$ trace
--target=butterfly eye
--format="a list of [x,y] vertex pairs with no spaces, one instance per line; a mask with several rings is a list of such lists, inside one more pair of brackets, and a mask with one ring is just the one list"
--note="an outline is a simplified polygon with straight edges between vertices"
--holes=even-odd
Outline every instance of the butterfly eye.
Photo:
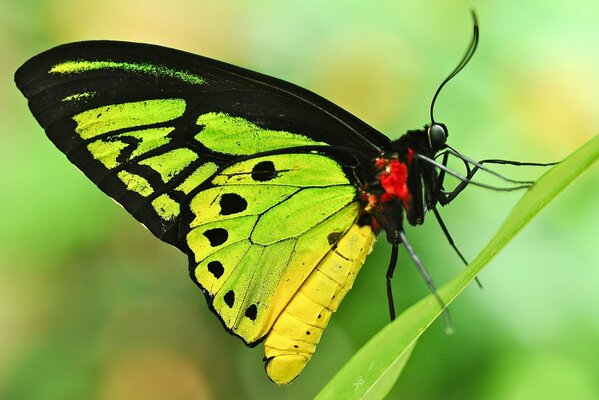
[[445,144],[448,134],[446,126],[442,124],[434,123],[428,130],[429,143],[432,149],[437,150],[443,147]]

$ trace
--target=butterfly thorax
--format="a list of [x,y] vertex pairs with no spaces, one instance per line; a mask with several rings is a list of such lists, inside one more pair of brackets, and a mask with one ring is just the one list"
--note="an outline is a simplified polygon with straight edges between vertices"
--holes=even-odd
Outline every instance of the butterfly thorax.
[[396,233],[402,229],[404,214],[411,225],[422,224],[424,220],[423,193],[423,167],[414,154],[420,154],[430,157],[434,157],[433,151],[427,141],[426,129],[410,131],[398,139],[390,143],[389,149],[382,152],[372,163],[372,179],[362,187],[361,194],[363,209],[362,223],[370,225],[377,234],[384,229],[390,242],[396,241]]

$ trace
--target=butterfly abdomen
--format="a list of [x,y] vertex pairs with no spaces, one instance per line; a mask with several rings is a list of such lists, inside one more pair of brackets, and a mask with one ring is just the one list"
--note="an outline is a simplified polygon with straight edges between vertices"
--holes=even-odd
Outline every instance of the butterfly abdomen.
[[336,246],[323,259],[309,276],[276,320],[264,343],[265,349],[266,371],[271,380],[279,384],[287,384],[297,377],[311,357],[331,316],[337,309],[341,301],[352,286],[356,276],[372,248],[375,237],[371,227],[354,224],[339,240]]

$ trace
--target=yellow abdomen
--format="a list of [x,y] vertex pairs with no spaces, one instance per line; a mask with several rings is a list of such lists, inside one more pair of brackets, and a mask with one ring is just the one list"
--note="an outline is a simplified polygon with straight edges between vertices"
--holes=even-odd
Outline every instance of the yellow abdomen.
[[297,377],[310,359],[331,316],[337,309],[340,302],[352,286],[356,276],[372,248],[375,237],[371,227],[354,224],[315,268],[275,321],[264,343],[265,350],[266,370],[269,378],[277,384],[287,384]]

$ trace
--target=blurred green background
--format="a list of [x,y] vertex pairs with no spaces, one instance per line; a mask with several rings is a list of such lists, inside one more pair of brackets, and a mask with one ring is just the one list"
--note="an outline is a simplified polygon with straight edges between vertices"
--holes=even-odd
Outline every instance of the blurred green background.
[[[272,0],[232,1],[38,0],[0,2],[0,211],[0,399],[310,399],[361,346],[389,321],[384,287],[389,247],[380,240],[303,374],[287,388],[269,383],[263,371],[262,346],[250,350],[224,330],[207,308],[203,296],[187,276],[187,257],[157,240],[89,182],[51,144],[28,111],[25,101],[12,82],[14,72],[27,58],[60,43],[88,39],[117,39],[156,43],[199,53],[292,81],[325,96],[394,138],[428,122],[428,109],[434,89],[461,57],[471,35],[470,7],[475,6],[480,18],[481,44],[471,64],[441,93],[435,115],[450,128],[450,144],[474,158],[503,158],[534,161],[560,160],[599,131],[599,3],[595,1],[494,0],[482,2],[320,1],[284,2]],[[456,334],[445,336],[442,324],[436,323],[422,338],[390,398],[431,399],[599,399],[599,233],[599,168],[595,166],[553,203],[500,254],[480,277],[485,287],[482,291],[472,285],[451,307]],[[442,212],[461,250],[471,259],[486,243],[520,195],[490,192],[472,187]],[[455,275],[462,267],[431,217],[425,227],[408,228],[409,238],[439,285]],[[400,309],[404,309],[428,292],[424,283],[403,253],[394,281]],[[536,176],[539,171],[503,170],[509,174]]]

